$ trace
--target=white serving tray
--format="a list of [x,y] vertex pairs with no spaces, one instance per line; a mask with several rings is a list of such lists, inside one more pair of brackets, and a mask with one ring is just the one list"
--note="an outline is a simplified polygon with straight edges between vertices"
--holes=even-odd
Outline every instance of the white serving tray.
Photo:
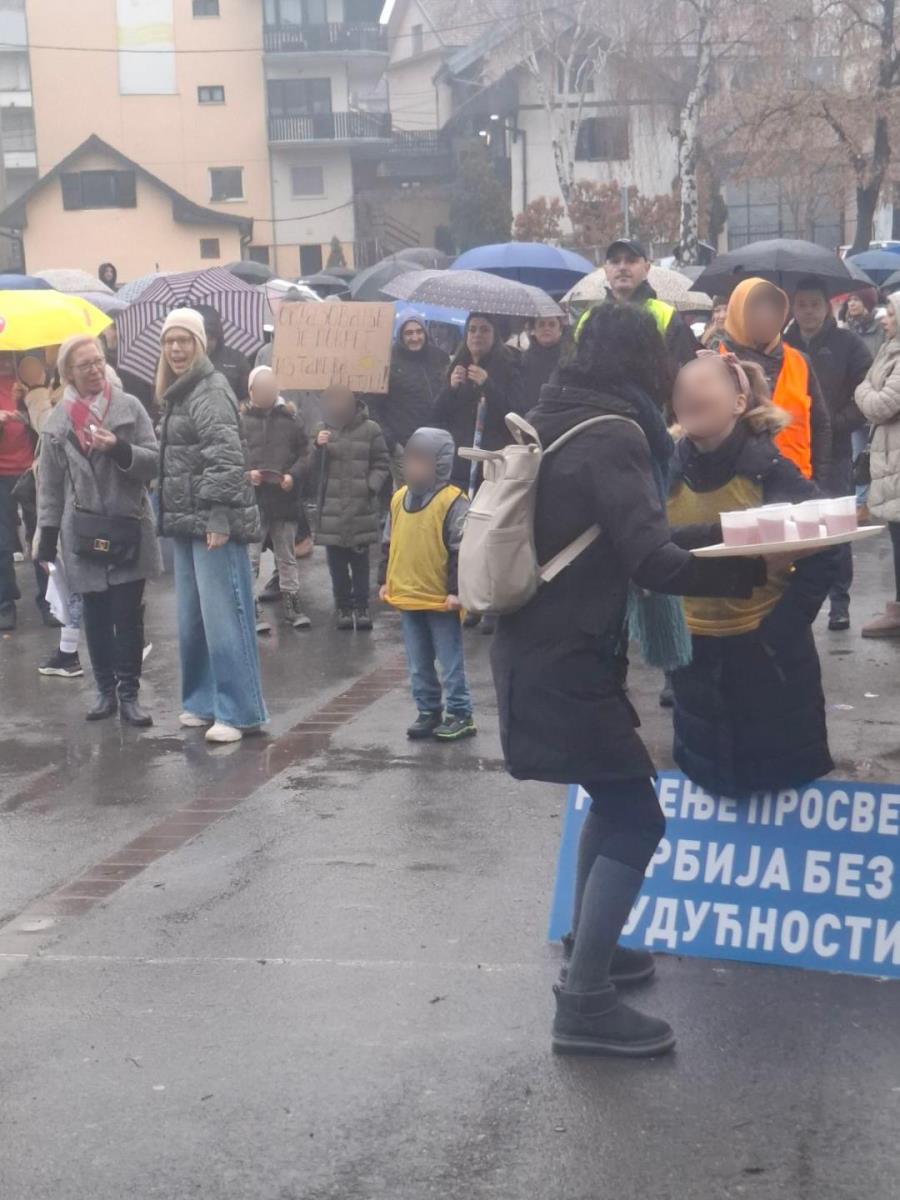
[[785,541],[759,543],[752,545],[731,545],[723,543],[692,549],[691,553],[699,557],[715,558],[726,557],[757,557],[761,555],[788,553],[801,549],[805,551],[822,549],[847,543],[864,540],[884,530],[886,526],[882,524],[863,526],[846,533]]

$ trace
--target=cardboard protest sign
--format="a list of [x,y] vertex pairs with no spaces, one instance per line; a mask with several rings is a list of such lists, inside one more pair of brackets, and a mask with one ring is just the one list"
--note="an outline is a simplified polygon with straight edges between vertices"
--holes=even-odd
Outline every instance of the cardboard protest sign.
[[[744,802],[710,796],[678,772],[662,772],[656,786],[668,826],[620,941],[625,945],[678,954],[900,978],[900,786],[844,781],[820,781],[803,787],[759,794]],[[579,834],[591,799],[575,786],[569,793],[550,927],[550,938],[557,941],[570,927]]]
[[274,339],[273,366],[278,385],[285,389],[322,390],[334,383],[342,384],[356,392],[387,393],[393,329],[394,305],[390,303],[333,302],[329,303],[284,303],[280,306]]

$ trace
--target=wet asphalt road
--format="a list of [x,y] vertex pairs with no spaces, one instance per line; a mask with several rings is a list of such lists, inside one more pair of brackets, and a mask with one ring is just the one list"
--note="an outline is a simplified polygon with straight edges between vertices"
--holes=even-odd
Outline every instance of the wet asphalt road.
[[[331,631],[322,560],[303,571],[317,628],[311,635],[278,630],[261,646],[274,740],[208,752],[200,736],[179,731],[170,584],[155,587],[147,603],[153,647],[144,694],[158,721],[147,733],[82,721],[89,683],[38,678],[34,664],[54,643],[24,604],[22,630],[0,644],[0,1193],[3,1200],[419,1200],[431,1196],[465,1200],[632,1200],[893,1200],[900,1192],[900,984],[698,960],[660,959],[657,981],[640,992],[639,1003],[671,1020],[680,1034],[677,1054],[654,1063],[555,1061],[547,1051],[556,953],[544,940],[563,798],[561,789],[513,783],[501,770],[484,638],[467,636],[481,735],[459,747],[411,746],[402,735],[411,707],[402,686],[381,696],[372,682],[316,720],[325,705],[361,677],[384,680],[398,658],[397,620],[384,616],[373,638]],[[890,780],[900,777],[900,647],[821,633],[830,705],[836,777]],[[209,796],[232,797],[235,806],[184,846],[179,841],[87,912],[31,919],[46,896],[130,844],[173,812],[210,805]],[[635,669],[631,692],[659,766],[670,765],[668,717],[657,709],[655,674]],[[886,542],[858,554],[857,626],[885,597],[890,571]],[[310,723],[293,743],[286,732],[303,719]]]

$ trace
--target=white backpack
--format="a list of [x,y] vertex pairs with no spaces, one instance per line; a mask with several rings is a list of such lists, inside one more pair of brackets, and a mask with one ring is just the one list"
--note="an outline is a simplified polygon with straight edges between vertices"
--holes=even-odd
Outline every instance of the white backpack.
[[538,561],[534,537],[534,517],[540,468],[544,457],[555,452],[586,429],[607,421],[626,421],[640,429],[636,421],[610,414],[594,417],[574,426],[544,449],[537,431],[517,414],[507,414],[506,425],[516,441],[498,452],[460,447],[459,456],[482,464],[483,480],[466,515],[459,555],[459,597],[464,608],[470,612],[502,615],[517,611],[530,601],[542,583],[550,582],[596,540],[602,530],[596,523],[542,566]]

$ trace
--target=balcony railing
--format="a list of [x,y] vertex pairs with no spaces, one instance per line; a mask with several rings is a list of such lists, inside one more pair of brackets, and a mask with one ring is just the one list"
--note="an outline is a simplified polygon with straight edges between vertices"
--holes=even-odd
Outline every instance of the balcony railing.
[[334,141],[376,139],[391,139],[391,115],[387,113],[347,112],[334,112],[307,116],[269,116],[269,141],[275,143],[296,143],[314,141]]
[[445,136],[440,131],[417,131],[393,130],[391,152],[401,154],[426,154],[445,153],[449,148],[449,144]]
[[387,31],[386,26],[358,24],[331,23],[314,25],[281,25],[264,27],[264,50],[268,53],[290,52],[357,51],[387,52]]

